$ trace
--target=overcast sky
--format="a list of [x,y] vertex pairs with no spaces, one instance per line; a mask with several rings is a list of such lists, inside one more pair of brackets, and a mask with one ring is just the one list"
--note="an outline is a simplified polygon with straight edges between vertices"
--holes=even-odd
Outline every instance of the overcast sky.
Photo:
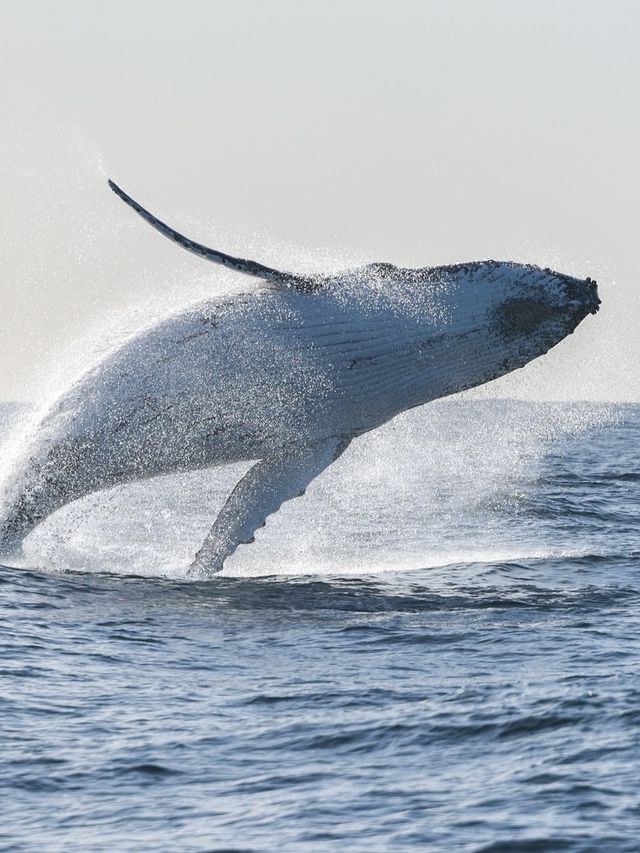
[[599,279],[603,310],[545,358],[497,384],[510,395],[559,398],[640,399],[640,8],[635,0],[373,0],[126,0],[0,1],[0,188],[0,267],[1,271],[0,398],[36,399],[56,387],[135,325],[230,286],[251,284],[172,246],[132,214],[105,186],[108,175],[157,214],[203,243],[274,265],[308,270],[374,260],[419,265],[487,258],[524,260]]

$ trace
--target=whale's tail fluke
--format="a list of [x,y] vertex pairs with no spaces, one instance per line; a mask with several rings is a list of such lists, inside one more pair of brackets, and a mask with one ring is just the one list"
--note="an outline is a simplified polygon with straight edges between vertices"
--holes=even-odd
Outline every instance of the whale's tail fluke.
[[113,181],[109,180],[109,186],[120,198],[152,226],[162,234],[185,249],[203,258],[230,268],[242,273],[265,280],[277,286],[294,288],[298,290],[309,291],[314,290],[317,286],[312,278],[275,270],[254,261],[237,258],[207,247],[186,237],[164,223],[144,208],[126,193]]

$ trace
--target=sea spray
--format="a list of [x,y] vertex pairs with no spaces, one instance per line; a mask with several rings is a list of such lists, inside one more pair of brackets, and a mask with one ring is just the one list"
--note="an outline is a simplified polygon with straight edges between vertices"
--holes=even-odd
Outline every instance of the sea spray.
[[[505,400],[488,401],[444,400],[404,414],[377,431],[355,440],[343,457],[313,483],[305,496],[284,506],[257,535],[253,547],[240,549],[227,563],[225,575],[363,574],[416,569],[458,563],[521,559],[578,552],[575,541],[561,541],[553,527],[546,527],[528,514],[547,455],[580,436],[616,423],[622,415],[617,406],[598,404],[550,404]],[[29,562],[57,568],[177,577],[184,577],[192,551],[247,464],[146,481],[94,494],[58,511],[29,537],[24,548]]]

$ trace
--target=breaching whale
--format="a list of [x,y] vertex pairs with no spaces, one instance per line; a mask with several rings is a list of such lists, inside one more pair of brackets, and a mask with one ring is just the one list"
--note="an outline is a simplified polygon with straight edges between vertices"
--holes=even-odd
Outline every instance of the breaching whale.
[[139,479],[242,461],[255,462],[227,499],[192,564],[191,573],[202,577],[219,571],[238,545],[253,541],[254,532],[288,499],[303,494],[308,484],[343,452],[353,438],[377,427],[404,410],[486,383],[539,357],[572,332],[589,313],[596,314],[600,302],[595,283],[532,265],[490,260],[414,269],[379,262],[333,275],[298,275],[232,257],[190,240],[157,219],[110,180],[112,190],[164,236],[197,255],[262,280],[263,287],[197,304],[142,331],[83,375],[60,396],[39,421],[5,483],[0,518],[0,554],[16,552],[27,535],[56,509],[92,492]]

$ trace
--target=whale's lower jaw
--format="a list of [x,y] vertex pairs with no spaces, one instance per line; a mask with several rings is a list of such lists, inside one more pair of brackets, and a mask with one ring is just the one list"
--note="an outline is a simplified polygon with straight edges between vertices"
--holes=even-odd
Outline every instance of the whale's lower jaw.
[[393,416],[410,409],[481,386],[527,366],[531,362],[545,355],[575,329],[578,322],[565,322],[561,331],[556,326],[550,331],[520,342],[513,337],[505,339],[500,335],[481,332],[438,342],[416,356],[416,367],[410,386],[400,384],[396,387],[381,384],[371,396],[370,405],[372,412],[380,418],[373,428],[385,422],[390,417],[383,415],[385,403],[393,410]]

